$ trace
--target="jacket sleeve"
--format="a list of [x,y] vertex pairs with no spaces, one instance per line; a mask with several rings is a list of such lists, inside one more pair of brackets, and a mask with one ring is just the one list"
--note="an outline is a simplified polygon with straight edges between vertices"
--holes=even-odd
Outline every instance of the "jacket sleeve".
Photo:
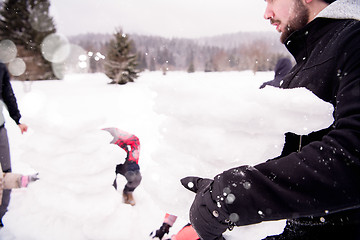
[[225,196],[224,205],[229,214],[237,214],[239,218],[235,225],[246,225],[269,220],[288,219],[309,216],[322,216],[344,210],[360,208],[360,65],[360,46],[358,42],[360,35],[359,30],[352,35],[347,36],[344,42],[348,43],[337,59],[339,76],[339,84],[334,105],[334,128],[321,139],[304,146],[299,153],[292,153],[288,156],[268,161],[255,166],[242,166],[228,170],[215,177],[214,186],[223,191]]
[[17,102],[10,82],[10,78],[9,73],[4,64],[1,64],[0,67],[4,74],[3,73],[2,86],[2,96],[1,96],[9,112],[10,117],[18,124],[20,123],[21,114],[18,108]]
[[4,173],[3,180],[3,188],[6,189],[20,188],[21,186],[21,181],[22,175],[20,174],[14,173],[8,172],[10,173]]

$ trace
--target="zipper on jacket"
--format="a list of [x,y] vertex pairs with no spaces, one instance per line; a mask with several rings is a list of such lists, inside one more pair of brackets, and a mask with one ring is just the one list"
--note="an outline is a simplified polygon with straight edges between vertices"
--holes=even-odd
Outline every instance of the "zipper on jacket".
[[300,152],[301,151],[302,143],[302,135],[300,135],[299,138],[299,144],[298,151],[296,152]]

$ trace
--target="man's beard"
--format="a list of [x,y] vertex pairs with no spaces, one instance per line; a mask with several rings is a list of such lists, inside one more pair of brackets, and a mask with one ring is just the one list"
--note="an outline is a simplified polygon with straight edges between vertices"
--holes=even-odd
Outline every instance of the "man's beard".
[[299,0],[295,0],[295,4],[294,9],[295,9],[294,14],[294,18],[290,19],[287,25],[286,30],[283,31],[280,37],[280,39],[281,43],[285,43],[286,39],[294,32],[306,26],[309,20],[309,11],[303,3]]

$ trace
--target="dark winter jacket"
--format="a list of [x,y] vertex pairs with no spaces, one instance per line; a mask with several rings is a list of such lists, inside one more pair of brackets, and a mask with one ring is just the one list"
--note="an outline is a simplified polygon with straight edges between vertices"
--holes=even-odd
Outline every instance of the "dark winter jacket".
[[289,72],[292,67],[292,64],[290,59],[288,58],[280,58],[277,63],[274,70],[275,71],[274,78],[273,80],[266,82],[263,83],[260,88],[264,88],[267,84],[268,85],[276,87],[280,87],[281,83],[282,84],[284,76]]
[[[334,122],[329,128],[301,138],[294,135],[290,136],[283,152],[283,156],[252,167],[248,166],[237,167],[224,172],[215,177],[212,191],[224,196],[231,196],[230,200],[226,197],[219,197],[216,201],[229,214],[235,215],[236,225],[244,225],[257,223],[262,221],[282,219],[298,219],[308,221],[312,224],[321,224],[325,221],[331,221],[335,224],[360,224],[360,89],[360,24],[359,20],[330,18],[323,16],[315,19],[302,29],[293,33],[286,41],[286,46],[296,60],[296,64],[284,78],[281,88],[291,88],[304,87],[308,89],[321,99],[330,103],[334,106]],[[222,194],[225,188],[227,193]]]
[[[16,99],[12,88],[10,82],[10,77],[6,65],[0,62],[0,105],[5,104],[9,112],[10,117],[11,117],[18,125],[21,117],[18,107]],[[0,112],[0,127],[4,125],[4,122],[1,110]]]

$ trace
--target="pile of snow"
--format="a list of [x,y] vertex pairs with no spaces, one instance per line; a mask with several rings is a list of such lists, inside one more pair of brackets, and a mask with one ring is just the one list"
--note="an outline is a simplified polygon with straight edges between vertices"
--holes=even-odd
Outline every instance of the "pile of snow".
[[[283,145],[284,133],[290,131],[303,134],[329,126],[332,121],[332,106],[322,101],[305,89],[284,90],[271,87],[259,89],[260,84],[273,78],[272,72],[254,74],[250,72],[199,73],[169,72],[165,76],[158,72],[144,72],[135,83],[124,85],[108,85],[109,80],[104,74],[86,74],[68,75],[61,81],[12,82],[22,116],[22,122],[29,126],[29,131],[22,136],[10,117],[6,116],[14,172],[27,174],[39,172],[40,180],[26,188],[13,190],[9,211],[3,218],[5,227],[0,231],[0,240],[57,240],[70,239],[79,240],[146,239],[151,231],[160,227],[166,212],[177,215],[178,219],[171,230],[170,235],[176,232],[188,222],[188,211],[195,195],[181,186],[180,179],[189,175],[211,178],[223,171],[239,165],[253,165],[279,155]],[[109,143],[112,139],[110,133],[100,130],[105,127],[116,127],[138,136],[141,142],[140,165],[143,178],[141,185],[133,192],[137,203],[134,207],[122,203],[121,190],[117,191],[112,187],[115,165],[124,162],[125,152],[117,146]],[[257,240],[282,231],[284,220],[237,228],[225,235],[228,240],[240,239]],[[126,183],[122,176],[118,176],[117,183],[121,186]]]

